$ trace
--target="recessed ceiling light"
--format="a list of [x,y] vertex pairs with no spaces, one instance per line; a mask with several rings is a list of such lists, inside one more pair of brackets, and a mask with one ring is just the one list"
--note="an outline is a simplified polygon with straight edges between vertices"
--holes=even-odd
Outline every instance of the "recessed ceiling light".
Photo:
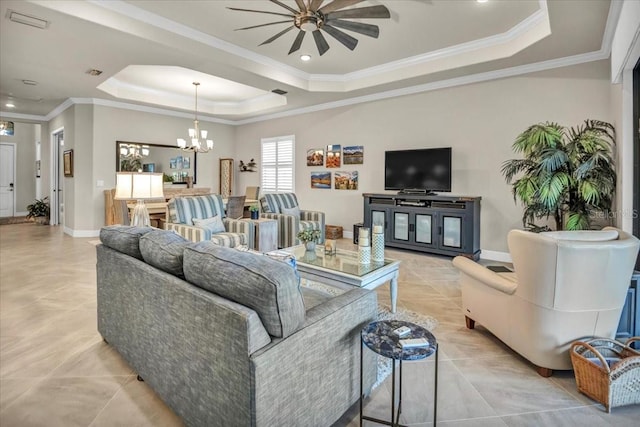
[[486,3],[489,1],[487,0],[475,0],[479,3]]
[[86,71],[86,73],[92,76],[98,76],[102,74],[103,72],[103,71],[96,69],[90,69]]
[[300,56],[300,59],[305,62],[310,60],[311,59],[311,55],[305,54],[304,54]]
[[5,106],[8,108],[15,108],[15,105],[14,104],[9,102],[10,103],[6,103]]
[[10,21],[34,27],[41,29],[46,29],[50,23],[47,20],[33,16],[24,14],[10,10],[8,10],[6,16]]

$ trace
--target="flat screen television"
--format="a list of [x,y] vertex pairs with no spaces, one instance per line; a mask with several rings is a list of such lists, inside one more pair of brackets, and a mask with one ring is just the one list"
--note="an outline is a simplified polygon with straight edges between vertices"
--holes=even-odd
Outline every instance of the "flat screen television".
[[451,192],[451,147],[437,148],[390,151],[385,151],[385,190],[398,190],[404,192]]

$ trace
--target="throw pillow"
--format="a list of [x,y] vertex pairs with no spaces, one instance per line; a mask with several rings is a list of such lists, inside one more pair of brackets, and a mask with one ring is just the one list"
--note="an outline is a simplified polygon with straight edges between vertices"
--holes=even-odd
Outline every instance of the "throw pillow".
[[296,218],[300,218],[300,208],[297,206],[290,208],[282,208],[282,213],[288,215],[292,215],[296,217]]
[[142,236],[139,243],[140,251],[145,262],[161,270],[184,279],[183,266],[183,256],[184,250],[191,242],[172,231],[161,230],[157,230],[148,233]]
[[224,232],[226,231],[224,224],[220,216],[216,216],[209,218],[205,219],[201,219],[193,218],[193,225],[199,228],[207,229],[213,234]]

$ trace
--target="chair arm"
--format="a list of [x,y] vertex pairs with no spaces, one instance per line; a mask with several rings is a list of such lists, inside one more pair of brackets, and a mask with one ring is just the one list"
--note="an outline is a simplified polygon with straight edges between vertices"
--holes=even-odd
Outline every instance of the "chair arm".
[[223,221],[226,231],[229,232],[245,234],[246,235],[248,247],[251,249],[255,249],[255,224],[251,220],[247,219],[238,219],[224,218]]
[[210,240],[211,236],[209,231],[204,229],[193,226],[185,225],[187,224],[171,223],[168,222],[165,224],[166,230],[172,230],[183,237],[191,241],[196,242]]
[[507,294],[511,295],[517,290],[517,284],[507,279],[479,264],[465,257],[458,256],[453,259],[453,265],[463,273],[490,287]]
[[274,213],[262,213],[260,218],[270,219],[274,219],[278,221],[278,248],[285,248],[300,244],[297,235],[299,228],[299,218],[293,215]]
[[301,220],[306,221],[316,221],[320,222],[320,226],[321,236],[317,243],[323,244],[325,240],[325,213],[320,211],[300,210],[300,216]]

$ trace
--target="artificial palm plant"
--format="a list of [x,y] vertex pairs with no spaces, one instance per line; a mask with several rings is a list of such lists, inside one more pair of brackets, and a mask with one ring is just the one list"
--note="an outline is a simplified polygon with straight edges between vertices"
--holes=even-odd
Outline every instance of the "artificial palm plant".
[[518,136],[512,147],[515,152],[523,154],[524,158],[504,161],[502,171],[507,183],[511,184],[515,201],[520,200],[525,206],[522,220],[524,226],[533,229],[540,229],[535,224],[535,219],[554,217],[557,230],[574,230],[589,229],[591,225],[590,213],[608,211],[611,207],[616,185],[616,176],[612,154],[615,143],[615,131],[612,125],[606,122],[588,119],[580,126],[568,129],[556,123],[545,122],[531,126]]

